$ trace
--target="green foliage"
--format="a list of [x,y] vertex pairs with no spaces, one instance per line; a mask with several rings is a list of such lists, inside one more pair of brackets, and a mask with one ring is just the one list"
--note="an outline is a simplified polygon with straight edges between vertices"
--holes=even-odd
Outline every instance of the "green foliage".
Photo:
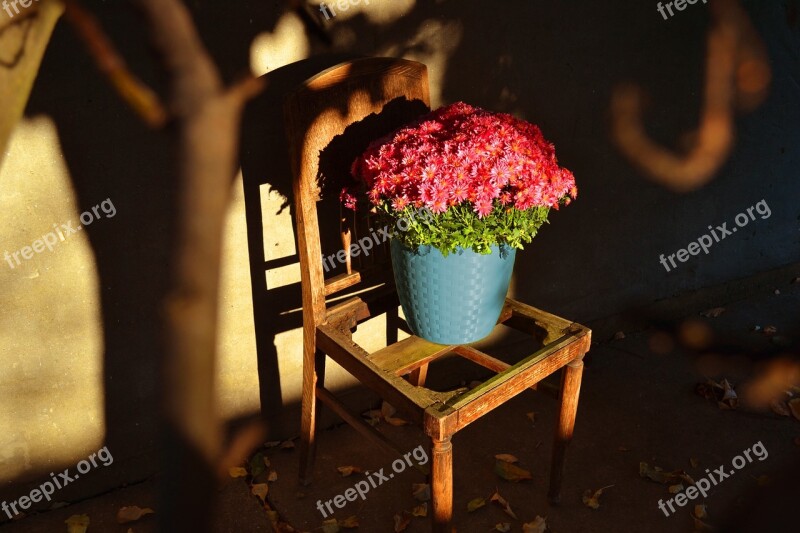
[[421,245],[429,245],[438,249],[446,256],[460,247],[466,249],[470,248],[480,254],[491,254],[491,245],[504,244],[520,250],[534,238],[540,228],[547,220],[549,207],[535,207],[522,211],[512,208],[496,205],[491,213],[480,219],[468,204],[453,206],[443,213],[434,213],[426,209],[419,210],[410,206],[401,211],[397,211],[387,202],[378,207],[378,212],[396,228],[393,236],[408,247],[415,248]]

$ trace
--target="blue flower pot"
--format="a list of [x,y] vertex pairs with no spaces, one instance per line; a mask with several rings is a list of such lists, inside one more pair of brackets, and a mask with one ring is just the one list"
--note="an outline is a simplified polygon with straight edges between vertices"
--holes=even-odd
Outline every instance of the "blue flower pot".
[[508,246],[493,246],[491,254],[483,255],[470,250],[459,249],[446,257],[437,249],[430,246],[421,246],[416,249],[407,248],[396,239],[391,239],[391,258],[397,290],[407,323],[415,335],[438,344],[465,344],[477,341],[487,336],[493,329],[502,310],[513,270],[516,250]]

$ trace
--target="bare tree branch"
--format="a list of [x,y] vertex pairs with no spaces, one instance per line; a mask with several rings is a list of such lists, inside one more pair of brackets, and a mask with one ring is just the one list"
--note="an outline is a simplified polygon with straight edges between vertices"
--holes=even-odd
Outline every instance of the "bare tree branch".
[[634,85],[618,86],[612,97],[613,137],[620,150],[638,167],[654,180],[676,191],[685,192],[696,189],[708,182],[729,156],[734,140],[734,108],[753,110],[764,101],[771,78],[771,71],[764,46],[737,0],[711,0],[711,10],[715,23],[709,34],[706,61],[706,77],[703,106],[696,144],[683,156],[660,146],[648,137],[642,121],[642,91]]
[[207,531],[210,527],[214,484],[220,462],[224,462],[219,421],[215,408],[214,386],[217,331],[217,314],[223,226],[238,155],[240,116],[244,103],[261,89],[261,81],[248,79],[226,90],[214,64],[203,46],[187,9],[179,0],[137,0],[150,30],[155,48],[169,83],[168,109],[176,121],[178,175],[180,198],[177,241],[172,256],[172,279],[170,292],[165,303],[166,359],[163,364],[161,390],[168,459],[164,476],[167,509],[160,516],[163,531]]
[[65,5],[65,17],[72,25],[79,37],[84,41],[90,54],[95,60],[99,69],[106,75],[119,94],[144,121],[152,128],[161,128],[167,120],[167,115],[157,95],[148,87],[130,72],[124,60],[119,54],[94,16],[81,6],[77,0],[63,0]]

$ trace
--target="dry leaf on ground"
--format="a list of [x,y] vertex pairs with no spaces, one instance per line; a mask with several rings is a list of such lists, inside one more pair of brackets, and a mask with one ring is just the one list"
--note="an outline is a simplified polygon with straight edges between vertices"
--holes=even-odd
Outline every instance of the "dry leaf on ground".
[[505,533],[509,532],[511,529],[511,524],[506,522],[496,524],[493,530]]
[[494,457],[498,460],[504,461],[510,463],[515,463],[519,461],[519,460],[516,456],[509,454],[496,454]]
[[357,516],[353,515],[343,520],[339,520],[338,523],[339,526],[350,529],[359,527],[359,522]]
[[800,398],[795,398],[788,401],[788,406],[793,416],[798,420],[800,420]]
[[393,416],[397,411],[392,405],[385,401],[383,401],[381,407],[381,413],[384,418],[389,418]]
[[407,425],[409,424],[409,422],[401,418],[397,417],[385,417],[386,422],[396,427]]
[[154,513],[154,510],[147,508],[141,508],[137,506],[126,506],[119,509],[116,516],[117,523],[122,524],[138,521],[143,516]]
[[625,338],[625,336],[624,332],[620,331],[619,331],[615,333],[613,337],[614,340],[620,340]]
[[697,467],[699,464],[699,460],[695,458],[690,458],[690,464],[693,468],[697,468]]
[[423,484],[418,484],[414,483],[416,484],[412,484],[412,493],[413,497],[419,501],[430,501],[431,497],[431,489],[429,484],[421,483]]
[[276,471],[275,470],[271,470],[268,476],[268,481],[271,482],[277,481],[278,477],[278,475]]
[[321,529],[323,533],[339,533],[340,529],[337,519],[330,519],[324,521]]
[[86,533],[88,527],[90,523],[90,519],[88,515],[84,514],[82,515],[73,515],[68,518],[65,522],[67,526],[67,533]]
[[473,512],[479,508],[484,507],[486,503],[485,498],[476,498],[468,502],[467,508],[468,512]]
[[593,509],[599,509],[600,505],[599,500],[600,497],[606,489],[613,487],[615,485],[610,485],[593,491],[589,489],[584,492],[582,500],[585,505]]
[[774,325],[771,325],[764,327],[763,330],[764,335],[770,336],[775,334],[776,332],[777,334],[777,329]]
[[235,478],[243,477],[247,476],[247,472],[245,468],[241,467],[230,467],[229,469],[229,473],[230,477]]
[[427,516],[427,503],[423,503],[413,508],[411,511],[412,516],[417,517],[423,517]]
[[498,491],[497,491],[490,497],[490,501],[497,503],[508,515],[515,519],[518,519],[516,515],[511,508],[509,502],[504,498],[500,495]]
[[283,449],[291,449],[295,448],[295,445],[293,441],[289,440],[284,442],[279,446]]
[[254,455],[249,461],[250,471],[251,476],[255,478],[266,470],[266,466],[264,462],[264,458],[263,454],[259,452]]
[[695,517],[692,517],[694,522],[694,531],[699,532],[712,532],[716,530],[705,522]]
[[342,477],[348,477],[354,473],[361,473],[362,469],[357,466],[340,466],[342,467],[337,467],[337,471],[341,474]]
[[524,523],[522,527],[523,533],[543,533],[547,530],[546,519],[538,515],[537,515],[532,522]]
[[531,480],[532,476],[530,472],[515,465],[509,462],[497,459],[495,463],[494,472],[503,479],[513,482],[519,482],[525,480]]
[[720,409],[727,410],[738,408],[738,396],[733,387],[727,379],[724,379],[718,383],[709,378],[705,383],[696,385],[695,391],[708,400],[716,400]]
[[671,485],[668,487],[668,491],[672,494],[677,494],[683,491],[685,489],[684,488],[683,484],[673,484],[675,485]]
[[[640,462],[639,473],[640,476],[662,484],[671,485],[679,483],[682,481],[687,481],[692,479],[682,470],[677,470],[672,472],[668,472],[659,467],[651,467],[647,462]],[[693,485],[693,481],[689,483]]]
[[700,313],[701,316],[708,318],[716,318],[723,314],[727,309],[724,307],[714,307],[716,308],[709,309],[705,311]]
[[778,400],[771,400],[769,405],[771,409],[774,413],[779,415],[788,417],[792,416],[792,415],[788,408],[786,403],[782,401]]
[[265,500],[269,490],[269,485],[265,483],[253,484],[251,488],[251,493],[259,498],[263,503]]
[[529,412],[525,415],[530,419],[531,423],[535,424],[535,412]]
[[400,514],[394,514],[394,532],[399,533],[405,530],[408,526],[410,522],[412,517],[407,511],[404,511]]

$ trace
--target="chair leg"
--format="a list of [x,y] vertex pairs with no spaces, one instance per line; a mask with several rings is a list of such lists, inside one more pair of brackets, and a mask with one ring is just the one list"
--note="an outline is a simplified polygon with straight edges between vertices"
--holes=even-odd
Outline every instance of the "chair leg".
[[408,376],[408,380],[412,385],[420,387],[424,387],[426,381],[429,363],[425,363],[425,364],[412,371]]
[[432,501],[432,533],[451,533],[450,529],[453,511],[452,446],[450,437],[440,440],[433,438],[431,452],[432,458],[431,479]]
[[301,485],[307,485],[311,483],[316,452],[316,431],[318,412],[316,393],[316,385],[324,386],[325,360],[325,354],[315,349],[312,343],[308,348],[304,348],[303,381],[302,402],[300,456],[299,476]]
[[572,437],[577,411],[583,367],[583,360],[579,358],[568,363],[563,370],[559,416],[554,443],[551,466],[550,483],[548,498],[552,504],[558,504],[560,500],[560,493],[566,450]]

